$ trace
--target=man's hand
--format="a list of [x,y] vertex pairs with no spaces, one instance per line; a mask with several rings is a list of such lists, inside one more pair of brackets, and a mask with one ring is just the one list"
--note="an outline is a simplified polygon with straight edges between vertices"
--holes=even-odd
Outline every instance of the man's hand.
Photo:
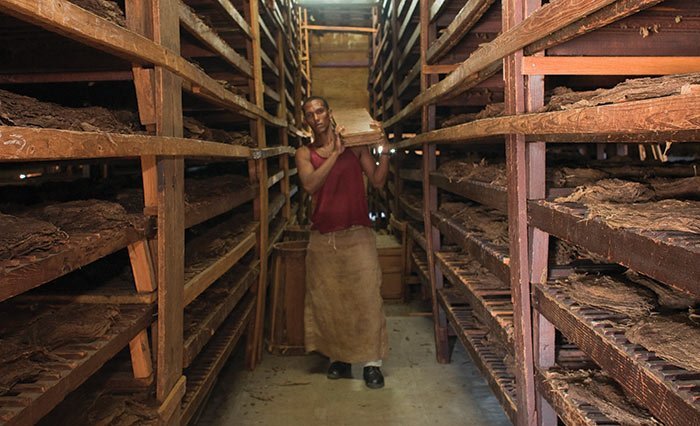
[[336,153],[340,155],[344,152],[345,148],[345,145],[340,134],[345,130],[345,126],[338,126],[335,130],[334,134],[335,138],[334,143],[334,153]]

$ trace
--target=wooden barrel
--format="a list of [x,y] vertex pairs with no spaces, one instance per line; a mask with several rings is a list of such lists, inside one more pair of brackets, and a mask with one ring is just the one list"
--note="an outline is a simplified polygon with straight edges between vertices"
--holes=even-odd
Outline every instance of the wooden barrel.
[[281,355],[300,355],[305,353],[304,346],[304,311],[305,289],[305,263],[308,241],[298,240],[278,243],[273,246],[273,253],[274,257],[271,308],[272,313],[268,343],[268,349],[271,353]]

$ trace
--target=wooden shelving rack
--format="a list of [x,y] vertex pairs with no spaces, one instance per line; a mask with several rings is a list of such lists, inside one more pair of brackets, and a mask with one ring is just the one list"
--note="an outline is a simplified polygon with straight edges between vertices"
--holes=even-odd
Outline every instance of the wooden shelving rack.
[[[205,399],[219,370],[245,334],[247,368],[254,368],[261,358],[264,310],[270,248],[280,238],[295,209],[292,200],[297,191],[289,158],[301,136],[300,100],[309,89],[301,74],[299,9],[288,0],[268,2],[219,0],[210,2],[170,0],[155,2],[125,1],[122,16],[115,20],[66,0],[38,1],[0,0],[0,25],[7,43],[20,32],[34,35],[49,46],[66,46],[62,52],[46,52],[46,60],[6,62],[0,71],[0,84],[28,87],[61,87],[67,94],[92,81],[111,91],[123,91],[128,107],[137,112],[142,130],[132,135],[99,130],[85,131],[0,125],[0,162],[11,167],[94,164],[109,172],[115,164],[139,164],[130,171],[141,183],[142,212],[129,216],[139,227],[68,235],[68,243],[39,256],[9,260],[1,267],[0,302],[13,305],[25,301],[60,303],[62,290],[52,285],[24,294],[115,253],[128,252],[134,281],[130,290],[121,282],[73,295],[86,303],[115,303],[126,314],[103,339],[83,351],[84,360],[69,363],[55,380],[71,383],[54,385],[44,378],[35,384],[22,384],[21,405],[2,397],[0,411],[3,424],[29,424],[38,421],[92,375],[111,373],[100,368],[125,347],[130,346],[134,377],[146,388],[152,383],[157,414],[163,424],[187,424]],[[197,240],[185,236],[215,230],[234,214],[249,220],[227,250],[186,280],[185,258],[189,248],[197,247]],[[213,128],[239,129],[248,134],[252,147],[183,137],[183,127],[191,129],[187,116],[204,120]],[[224,294],[205,313],[197,309],[203,298]],[[218,186],[226,190],[200,194],[203,187]],[[76,55],[84,58],[72,64]],[[111,179],[107,171],[102,178]]]
[[[545,102],[545,91],[568,82],[583,89],[611,86],[629,76],[656,76],[700,71],[700,50],[686,40],[697,38],[699,10],[695,3],[683,0],[591,1],[554,0],[547,3],[520,0],[398,1],[385,0],[375,8],[373,51],[369,82],[372,113],[394,137],[394,146],[399,154],[393,163],[394,182],[385,203],[396,218],[420,219],[404,199],[404,187],[418,181],[423,183],[422,244],[415,238],[419,227],[406,226],[415,248],[410,255],[415,268],[431,282],[438,362],[449,362],[448,338],[452,329],[481,370],[507,414],[515,424],[557,424],[557,417],[567,424],[618,424],[596,407],[582,404],[545,380],[549,368],[579,368],[559,357],[562,353],[589,369],[592,361],[627,392],[628,398],[665,424],[694,424],[700,422],[700,407],[695,396],[697,374],[681,369],[625,339],[623,330],[605,322],[616,316],[575,304],[549,283],[570,273],[570,267],[549,267],[549,239],[556,237],[697,297],[697,235],[613,228],[596,219],[587,219],[586,206],[555,203],[552,198],[572,191],[548,184],[549,156],[574,144],[603,158],[606,151],[627,157],[630,144],[651,144],[700,141],[698,90],[694,85],[669,96],[538,113]],[[459,199],[489,207],[508,215],[509,248],[499,247],[460,226],[459,222],[440,210],[441,201]],[[506,185],[498,185],[471,180],[452,181],[436,169],[450,154],[497,153],[505,158]],[[488,364],[496,359],[479,334],[491,331],[515,358],[513,375],[505,378],[501,367]],[[445,117],[466,112],[475,115],[477,108],[504,101],[503,114],[442,126]],[[482,287],[475,276],[461,272],[463,264],[476,260],[504,284],[502,289]],[[412,27],[409,15],[415,12],[419,20],[416,47],[401,44]],[[440,250],[445,242],[460,247],[460,252]],[[685,40],[670,48],[667,42],[673,38]],[[422,170],[404,163],[415,164],[418,151]],[[561,336],[579,348],[559,344]],[[503,297],[503,306],[488,299]],[[606,264],[596,270],[605,272]]]

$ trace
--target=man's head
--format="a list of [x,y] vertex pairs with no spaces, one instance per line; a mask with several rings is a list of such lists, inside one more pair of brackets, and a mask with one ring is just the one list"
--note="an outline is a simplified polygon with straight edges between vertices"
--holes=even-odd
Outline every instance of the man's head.
[[304,116],[304,120],[311,128],[315,134],[319,135],[329,130],[331,125],[332,112],[327,102],[323,97],[313,96],[305,100],[302,105],[302,109]]

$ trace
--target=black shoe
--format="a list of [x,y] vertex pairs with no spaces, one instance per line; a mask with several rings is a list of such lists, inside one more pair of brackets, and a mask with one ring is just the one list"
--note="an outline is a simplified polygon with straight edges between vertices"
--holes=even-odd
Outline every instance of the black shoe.
[[352,378],[352,373],[351,364],[339,361],[335,361],[330,364],[327,374],[327,378],[329,379]]
[[382,373],[379,367],[373,366],[366,366],[363,370],[363,375],[365,382],[366,386],[372,389],[378,389],[384,387],[384,378]]

